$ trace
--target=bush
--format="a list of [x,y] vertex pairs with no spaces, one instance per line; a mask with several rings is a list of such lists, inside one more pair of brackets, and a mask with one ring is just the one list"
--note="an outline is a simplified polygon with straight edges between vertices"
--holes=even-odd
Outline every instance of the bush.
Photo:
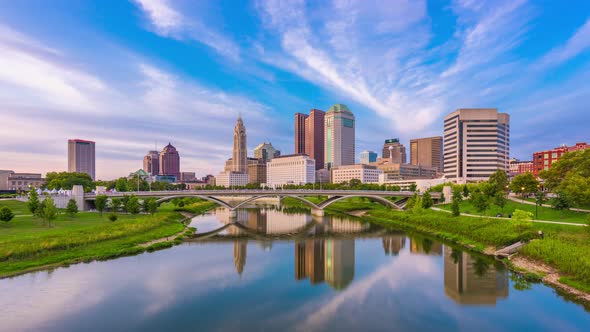
[[71,217],[78,213],[78,208],[76,203],[74,199],[70,199],[66,207],[66,213]]
[[9,208],[5,206],[0,209],[0,220],[5,222],[9,222],[10,221],[14,218],[14,214]]
[[118,219],[118,215],[115,213],[113,212],[108,215],[108,219],[112,222],[114,222]]

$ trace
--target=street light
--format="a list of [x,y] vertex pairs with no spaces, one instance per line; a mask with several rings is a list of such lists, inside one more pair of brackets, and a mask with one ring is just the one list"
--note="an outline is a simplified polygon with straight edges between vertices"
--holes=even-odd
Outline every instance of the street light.
[[521,188],[522,199],[524,203],[524,192],[525,188],[523,185]]

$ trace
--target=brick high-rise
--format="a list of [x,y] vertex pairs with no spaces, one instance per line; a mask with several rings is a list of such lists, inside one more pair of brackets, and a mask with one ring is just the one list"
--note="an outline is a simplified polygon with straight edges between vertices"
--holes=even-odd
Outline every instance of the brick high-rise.
[[316,161],[316,169],[324,169],[324,122],[325,112],[317,109],[312,109],[309,115],[298,113],[295,114],[295,154],[306,154]]
[[180,159],[179,154],[175,147],[169,143],[167,146],[165,146],[160,154],[159,174],[164,175],[175,176],[177,180],[180,180]]

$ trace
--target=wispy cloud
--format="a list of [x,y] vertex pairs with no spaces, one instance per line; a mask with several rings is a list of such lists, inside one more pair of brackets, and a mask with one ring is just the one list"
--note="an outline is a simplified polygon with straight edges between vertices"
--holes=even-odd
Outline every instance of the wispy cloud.
[[590,47],[590,18],[562,45],[558,46],[550,51],[550,52],[541,59],[540,64],[542,66],[549,66],[558,65],[565,62],[570,59],[574,58],[586,50]]
[[177,10],[166,0],[133,0],[142,10],[148,17],[155,32],[161,36],[168,37],[180,40],[194,40],[210,47],[220,54],[227,58],[237,61],[240,59],[240,48],[234,41],[209,27],[196,16],[186,17]]

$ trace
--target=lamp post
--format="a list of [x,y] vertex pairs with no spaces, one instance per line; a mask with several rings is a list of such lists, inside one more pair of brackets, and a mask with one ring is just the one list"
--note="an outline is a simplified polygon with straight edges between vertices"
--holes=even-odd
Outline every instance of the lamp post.
[[525,188],[523,185],[521,188],[522,199],[524,203],[524,192]]

